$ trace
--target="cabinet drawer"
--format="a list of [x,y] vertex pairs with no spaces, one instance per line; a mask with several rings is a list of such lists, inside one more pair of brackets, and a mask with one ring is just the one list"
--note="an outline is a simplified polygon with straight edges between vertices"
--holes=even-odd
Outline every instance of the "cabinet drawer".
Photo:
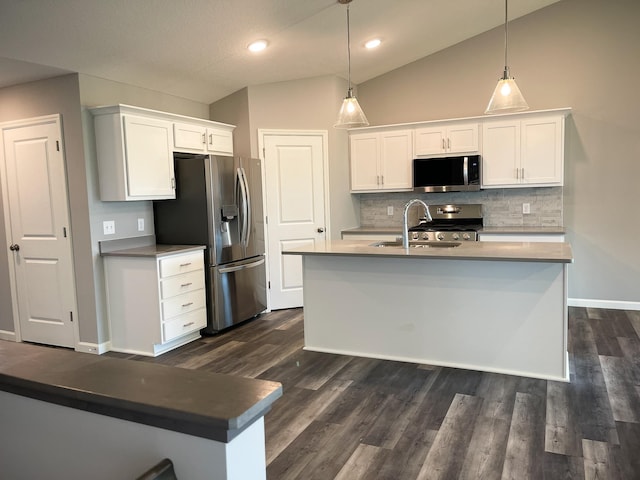
[[181,275],[171,277],[162,281],[161,282],[161,299],[166,299],[185,293],[204,288],[204,275],[202,271],[195,271]]
[[204,308],[186,314],[171,320],[163,324],[163,342],[167,342],[180,336],[205,327],[206,325],[206,311]]
[[166,320],[197,309],[205,307],[205,293],[204,289],[202,289],[171,298],[162,302],[162,319]]
[[170,276],[202,269],[204,268],[203,259],[203,251],[199,251],[193,253],[160,259],[159,263],[160,269],[160,277],[165,278]]

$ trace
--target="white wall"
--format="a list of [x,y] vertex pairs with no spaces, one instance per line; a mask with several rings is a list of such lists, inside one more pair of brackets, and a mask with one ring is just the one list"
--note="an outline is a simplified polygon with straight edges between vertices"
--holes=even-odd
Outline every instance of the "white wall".
[[[640,235],[640,218],[637,207],[640,203],[640,122],[636,119],[640,100],[637,81],[640,76],[640,2],[633,0],[600,1],[596,0],[564,0],[509,23],[509,61],[511,70],[532,110],[561,107],[573,107],[566,126],[566,163],[564,197],[564,224],[574,251],[575,261],[570,270],[569,297],[573,299],[589,299],[591,305],[640,308],[640,257],[637,246]],[[359,100],[371,123],[382,124],[481,115],[503,69],[504,29],[501,27],[359,85]]]

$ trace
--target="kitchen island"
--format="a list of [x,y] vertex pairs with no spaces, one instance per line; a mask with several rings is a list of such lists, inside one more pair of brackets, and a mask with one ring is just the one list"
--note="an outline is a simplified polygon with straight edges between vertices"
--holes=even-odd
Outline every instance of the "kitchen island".
[[567,352],[567,267],[573,260],[569,243],[487,242],[460,242],[454,247],[430,246],[403,248],[399,246],[377,246],[379,241],[331,241],[284,251],[285,255],[303,255],[305,349],[316,351],[454,367],[563,381],[569,380]]

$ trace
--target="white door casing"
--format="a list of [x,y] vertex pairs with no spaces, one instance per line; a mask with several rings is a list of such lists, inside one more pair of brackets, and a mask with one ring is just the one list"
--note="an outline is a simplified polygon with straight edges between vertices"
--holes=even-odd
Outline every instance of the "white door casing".
[[67,187],[60,115],[53,115],[1,124],[2,135],[1,164],[3,200],[7,241],[6,246],[9,257],[12,303],[17,340],[69,347],[75,347],[78,339],[77,314],[72,255]]
[[267,252],[269,289],[268,294],[269,309],[277,309],[298,307],[303,305],[302,290],[302,260],[300,256],[287,256],[281,254],[282,250],[307,245],[330,238],[328,215],[328,176],[327,131],[303,131],[259,130],[260,151],[263,155],[265,182],[265,201],[267,217]]

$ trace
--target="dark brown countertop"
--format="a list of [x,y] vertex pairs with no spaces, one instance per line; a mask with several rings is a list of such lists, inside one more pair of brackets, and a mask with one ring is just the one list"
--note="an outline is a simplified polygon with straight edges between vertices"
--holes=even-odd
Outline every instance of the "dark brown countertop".
[[223,442],[228,442],[268,411],[275,400],[282,396],[281,383],[172,367],[137,361],[102,357],[58,348],[46,347],[0,340],[0,390],[69,407]]

